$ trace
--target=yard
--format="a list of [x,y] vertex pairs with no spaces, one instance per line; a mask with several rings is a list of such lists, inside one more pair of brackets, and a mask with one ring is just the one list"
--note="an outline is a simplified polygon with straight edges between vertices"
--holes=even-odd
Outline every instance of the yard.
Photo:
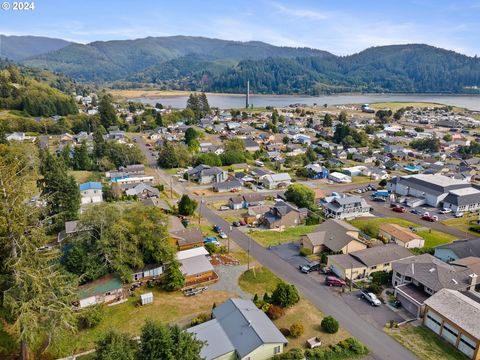
[[457,218],[453,218],[442,221],[442,223],[450,227],[452,227],[471,234],[478,235],[478,233],[473,232],[469,230],[469,226],[476,224],[477,220],[479,220],[479,215],[476,213],[465,213],[463,217]]
[[[354,226],[367,233],[372,232],[377,232],[380,225],[388,223],[395,224],[405,227],[411,226],[415,228],[421,228],[422,226],[418,224],[411,222],[407,220],[396,218],[377,218],[362,218],[351,220],[350,223]],[[421,230],[416,232],[425,239],[425,247],[431,247],[443,244],[449,243],[457,239],[455,236],[441,232],[437,230]]]
[[154,304],[145,306],[137,306],[139,299],[139,295],[128,299],[128,302],[118,305],[110,307],[106,307],[103,319],[98,326],[92,329],[80,331],[73,335],[69,333],[64,335],[60,340],[54,343],[50,351],[51,355],[57,357],[69,355],[94,348],[94,343],[108,331],[112,329],[137,335],[147,319],[157,321],[168,323],[177,323],[182,326],[188,324],[191,318],[200,313],[205,312],[210,312],[213,303],[220,304],[232,296],[226,292],[209,290],[202,294],[197,295],[194,299],[185,296],[180,292],[166,292],[155,289],[142,289],[142,292],[154,292]]
[[254,230],[248,233],[256,242],[265,247],[277,245],[297,240],[302,236],[315,230],[319,225],[302,225],[300,226],[292,227],[280,232],[271,230]]
[[[335,344],[349,337],[349,335],[344,329],[340,328],[336,334],[328,334],[322,331],[320,327],[321,322],[324,316],[318,309],[305,299],[301,298],[300,302],[285,311],[285,315],[274,321],[275,325],[279,328],[288,328],[294,323],[298,323],[304,325],[304,331],[303,335],[297,338],[288,337],[289,343],[288,348],[304,348],[307,339],[317,336],[321,338],[323,345]],[[255,269],[255,273],[251,270],[244,272],[239,280],[239,284],[242,289],[252,295],[256,293],[261,299],[265,290],[271,293],[281,280],[266,268],[261,267]]]
[[405,325],[396,330],[386,330],[394,339],[417,355],[422,360],[429,360],[433,359],[438,360],[466,360],[467,358],[442,339],[429,330],[421,326]]
[[69,175],[72,175],[75,179],[78,184],[90,181],[100,181],[101,179],[101,174],[98,172],[88,171],[73,170],[69,171]]

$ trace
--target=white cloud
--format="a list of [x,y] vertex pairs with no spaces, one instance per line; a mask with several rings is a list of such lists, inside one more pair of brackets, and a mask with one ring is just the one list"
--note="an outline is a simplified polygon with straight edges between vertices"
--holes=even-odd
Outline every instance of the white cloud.
[[304,9],[293,7],[288,7],[279,3],[271,3],[276,8],[279,13],[296,18],[300,18],[314,20],[324,20],[329,18],[329,14],[315,10],[309,9]]

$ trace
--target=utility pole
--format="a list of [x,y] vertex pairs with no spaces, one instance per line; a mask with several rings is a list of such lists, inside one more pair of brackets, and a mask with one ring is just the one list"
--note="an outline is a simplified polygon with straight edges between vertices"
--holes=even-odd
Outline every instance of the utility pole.
[[198,223],[200,226],[201,218],[202,211],[203,201],[203,197],[201,197],[199,211]]
[[173,179],[174,178],[170,177],[170,198],[173,199]]
[[247,271],[250,270],[250,252],[251,242],[251,238],[249,235],[248,239],[249,238],[248,242],[247,259]]

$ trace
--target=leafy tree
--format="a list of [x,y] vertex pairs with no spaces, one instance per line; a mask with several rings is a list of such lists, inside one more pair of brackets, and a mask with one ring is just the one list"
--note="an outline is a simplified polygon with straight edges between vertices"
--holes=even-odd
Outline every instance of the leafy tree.
[[181,144],[174,144],[170,142],[165,142],[159,151],[159,156],[157,162],[158,165],[163,168],[171,168],[182,167],[190,165],[191,161],[191,154],[185,146]]
[[137,341],[130,335],[111,330],[103,338],[96,343],[95,352],[94,356],[96,360],[135,360],[139,345]]
[[174,291],[179,289],[183,287],[185,283],[185,279],[180,269],[180,264],[176,261],[171,261],[168,265],[167,269],[165,271],[165,281],[163,287],[168,291]]
[[391,118],[393,113],[392,112],[391,110],[378,110],[375,115],[378,120],[382,123],[388,123]]
[[197,340],[193,334],[183,330],[176,325],[164,325],[159,323],[148,321],[142,330],[140,345],[140,349],[137,358],[139,360],[175,360],[179,359],[186,360],[201,360],[200,352],[203,346],[203,342]]
[[115,109],[112,104],[112,97],[106,93],[102,97],[99,103],[99,108],[98,110],[100,118],[100,121],[104,128],[108,128],[111,126],[117,125],[118,121]]
[[440,149],[440,140],[436,138],[426,138],[424,139],[420,139],[412,140],[409,145],[413,148],[419,151],[432,152],[438,152]]
[[338,120],[342,123],[346,123],[347,121],[347,113],[345,111],[341,111],[338,117]]
[[322,320],[321,325],[322,329],[326,332],[330,334],[334,334],[334,333],[338,332],[339,328],[339,324],[337,320],[333,317],[331,316],[327,316]]
[[189,216],[193,215],[196,209],[198,204],[195,200],[190,198],[188,195],[184,194],[181,198],[178,204],[178,210],[180,215]]
[[194,128],[190,127],[185,131],[185,143],[187,146],[190,145],[193,140],[197,140],[199,136],[199,134]]
[[245,151],[229,150],[221,154],[220,157],[223,165],[229,165],[243,163],[246,161]]
[[195,166],[197,166],[201,164],[212,166],[222,166],[222,161],[220,157],[217,154],[213,153],[204,153],[197,155],[195,159]]
[[313,148],[309,147],[308,147],[306,152],[305,154],[308,161],[309,162],[311,163],[316,161],[317,159],[318,161],[318,155],[314,150]]
[[326,127],[332,127],[333,123],[333,121],[331,116],[328,112],[327,114],[325,114],[323,121],[323,126]]
[[450,134],[446,134],[443,136],[443,140],[447,142],[452,141],[452,135]]
[[273,304],[286,308],[295,305],[300,299],[298,292],[296,288],[293,284],[289,284],[282,282],[277,285],[277,286],[273,292],[271,298]]
[[118,167],[142,163],[145,161],[145,157],[139,147],[136,145],[131,146],[127,144],[123,144],[113,141],[109,141],[105,143],[105,157],[118,168]]
[[246,151],[245,144],[243,140],[239,138],[234,138],[225,142],[224,146],[225,152],[232,151],[240,152],[244,152]]
[[285,198],[289,201],[295,204],[299,207],[313,208],[315,205],[315,194],[312,189],[304,185],[300,184],[291,184],[285,192]]

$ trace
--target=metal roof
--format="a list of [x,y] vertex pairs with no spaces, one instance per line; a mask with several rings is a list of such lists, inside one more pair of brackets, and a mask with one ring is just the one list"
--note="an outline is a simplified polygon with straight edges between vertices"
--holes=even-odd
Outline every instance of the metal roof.
[[93,189],[101,190],[102,188],[102,184],[99,182],[86,182],[88,183],[83,183],[79,185],[80,189],[80,191],[84,191],[88,190]]

